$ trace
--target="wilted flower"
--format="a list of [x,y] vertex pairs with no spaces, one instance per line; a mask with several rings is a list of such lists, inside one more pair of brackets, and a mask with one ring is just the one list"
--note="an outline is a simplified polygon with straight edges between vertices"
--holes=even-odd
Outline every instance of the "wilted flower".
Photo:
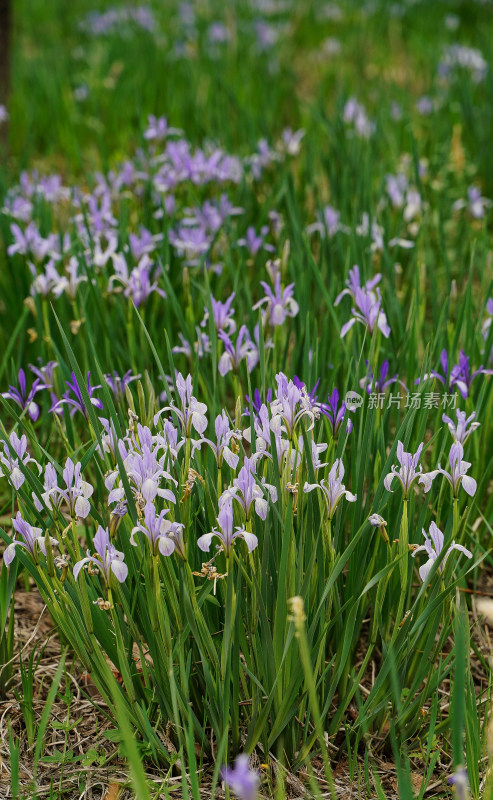
[[[11,564],[15,557],[15,552],[17,547],[21,547],[28,551],[34,560],[38,562],[38,548],[46,556],[46,544],[45,539],[40,528],[34,527],[24,520],[20,512],[18,511],[15,519],[12,519],[13,526],[17,536],[21,537],[8,545],[4,553],[4,561],[7,568]],[[58,546],[57,540],[50,536],[50,541],[52,546]]]
[[45,387],[38,378],[34,379],[31,389],[27,392],[26,377],[23,369],[20,368],[18,375],[19,390],[14,386],[9,386],[9,391],[2,393],[2,396],[13,401],[20,407],[22,411],[26,410],[33,421],[37,421],[39,414],[39,406],[34,400],[34,396]]
[[111,543],[108,530],[99,526],[93,542],[96,551],[95,555],[91,556],[88,549],[87,557],[77,562],[74,566],[73,573],[76,580],[82,568],[87,564],[94,564],[102,574],[107,585],[110,583],[111,574],[112,572],[120,583],[124,582],[128,574],[128,568],[124,561],[124,554],[116,549]]
[[479,427],[481,423],[473,421],[476,416],[476,412],[472,412],[470,416],[466,418],[466,413],[457,408],[457,425],[445,414],[442,417],[443,422],[447,423],[450,432],[454,440],[464,445],[467,440],[473,431]]
[[376,513],[375,513],[371,515],[370,516],[368,520],[371,526],[375,527],[379,527],[386,526],[387,524],[386,520],[380,515]]
[[247,532],[244,528],[236,527],[233,533],[233,514],[232,499],[221,506],[217,517],[217,521],[220,531],[214,528],[211,532],[203,535],[197,540],[197,544],[200,549],[205,552],[209,551],[213,538],[219,539],[228,559],[235,539],[242,538],[246,543],[249,552],[251,552],[257,547],[258,541],[257,537],[251,532]]
[[221,771],[222,777],[225,782],[234,794],[241,800],[255,800],[260,780],[259,776],[257,772],[249,768],[249,759],[247,754],[239,754],[236,759],[234,768],[224,766]]
[[[425,551],[428,556],[428,561],[419,568],[419,573],[422,581],[425,582],[432,568],[434,563],[440,555],[444,546],[444,535],[433,521],[429,529],[429,537],[423,528],[422,532],[425,538],[425,544],[421,545],[414,549],[412,556],[414,557],[418,552]],[[438,570],[442,571],[449,555],[452,550],[457,550],[465,554],[468,558],[472,558],[472,553],[464,547],[452,541],[444,556],[441,564]]]
[[384,541],[388,543],[389,539],[388,535],[386,531],[387,522],[380,514],[374,513],[369,517],[368,521],[371,526],[379,529],[380,534]]
[[321,490],[326,504],[329,520],[332,519],[341,500],[344,496],[350,502],[355,502],[358,497],[347,490],[343,484],[344,472],[344,467],[341,459],[337,459],[334,463],[329,473],[328,479],[322,479],[319,483],[311,484],[305,483],[303,492],[308,493],[316,489]]
[[405,452],[401,441],[399,441],[397,448],[397,456],[400,466],[398,471],[395,466],[391,466],[391,472],[387,474],[384,480],[384,487],[391,492],[391,484],[396,476],[401,484],[404,498],[406,501],[412,487],[416,482],[423,484],[425,493],[431,489],[433,479],[437,472],[424,473],[421,464],[417,470],[420,455],[424,445],[420,444],[415,454]]

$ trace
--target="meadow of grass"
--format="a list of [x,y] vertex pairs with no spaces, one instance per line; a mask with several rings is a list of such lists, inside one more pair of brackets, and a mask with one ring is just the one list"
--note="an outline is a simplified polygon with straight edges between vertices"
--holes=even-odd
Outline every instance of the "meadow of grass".
[[389,798],[493,798],[492,662],[493,266],[492,233],[493,16],[491,2],[342,2],[263,0],[128,3],[97,0],[14,0],[10,94],[0,113],[0,538],[5,544],[0,575],[0,796],[17,800],[238,797]]

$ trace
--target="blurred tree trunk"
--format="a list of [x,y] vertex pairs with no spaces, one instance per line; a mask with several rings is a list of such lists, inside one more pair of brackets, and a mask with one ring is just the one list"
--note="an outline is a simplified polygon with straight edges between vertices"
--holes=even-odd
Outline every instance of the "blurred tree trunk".
[[[11,0],[0,0],[0,105],[4,105],[9,111],[9,106],[8,101],[10,89],[10,60],[11,26],[12,21],[11,12]],[[5,142],[7,138],[8,124],[9,123],[5,122],[0,125],[0,136]]]

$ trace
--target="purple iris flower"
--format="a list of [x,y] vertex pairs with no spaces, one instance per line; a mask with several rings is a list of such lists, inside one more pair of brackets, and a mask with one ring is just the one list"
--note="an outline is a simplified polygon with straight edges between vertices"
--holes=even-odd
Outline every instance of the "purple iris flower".
[[169,240],[172,245],[180,256],[185,256],[187,265],[192,266],[196,266],[200,264],[201,258],[210,248],[212,239],[211,235],[200,225],[196,226],[186,225],[183,223],[178,226],[177,231],[169,230]]
[[[487,341],[489,335],[493,320],[493,298],[489,298],[486,304],[486,310],[487,316],[483,322],[482,327],[482,335],[484,340]],[[493,360],[493,346],[489,356],[489,361],[492,362]]]
[[248,755],[244,754],[239,754],[236,759],[234,768],[226,766],[222,768],[221,773],[224,781],[239,800],[255,800],[260,780],[258,773],[250,769]]
[[316,222],[307,227],[307,233],[310,234],[316,231],[320,233],[320,235],[325,236],[326,235],[331,238],[338,232],[348,233],[349,229],[340,222],[341,213],[331,206],[328,205],[323,208],[322,215],[317,211],[317,222]]
[[56,248],[57,242],[57,237],[54,233],[45,239],[40,235],[39,230],[35,223],[31,221],[23,232],[21,228],[15,223],[11,223],[11,232],[14,238],[14,243],[8,246],[7,252],[10,257],[16,253],[24,255],[31,253],[34,259],[40,262],[48,255],[57,256]]
[[132,375],[132,371],[128,370],[121,378],[116,371],[109,373],[104,376],[107,383],[117,400],[121,400],[125,395],[126,388],[132,381],[140,379],[141,375]]
[[[423,380],[433,377],[438,380],[450,391],[455,385],[464,399],[468,397],[471,384],[474,378],[481,374],[493,374],[493,370],[485,369],[481,366],[471,374],[469,363],[469,358],[462,349],[460,352],[458,364],[449,369],[449,362],[447,352],[445,349],[441,351],[440,359],[443,375],[434,370],[424,376]],[[414,382],[418,385],[421,381],[420,377]]]
[[450,448],[449,461],[451,470],[450,474],[439,465],[432,475],[436,475],[439,473],[443,474],[451,486],[453,497],[457,499],[460,486],[461,485],[468,495],[474,496],[477,488],[476,480],[466,474],[471,464],[462,460],[464,452],[463,445],[459,442],[454,442]]
[[135,534],[140,532],[148,539],[151,549],[153,555],[160,553],[165,556],[169,556],[175,551],[175,543],[173,538],[176,533],[180,533],[184,526],[183,524],[169,521],[165,518],[170,509],[164,509],[158,514],[153,503],[148,502],[145,507],[144,516],[144,523],[140,524],[133,528],[130,538],[130,543],[134,546],[138,546],[135,538]]
[[481,219],[485,216],[487,208],[492,205],[492,201],[482,196],[479,187],[472,185],[467,189],[467,200],[463,199],[459,199],[453,203],[452,208],[455,210],[466,208],[474,219]]
[[166,138],[170,135],[181,134],[181,130],[175,128],[169,127],[166,117],[157,117],[153,115],[148,115],[148,126],[144,134],[144,138],[149,141],[154,140],[160,141]]
[[470,787],[469,783],[467,770],[463,767],[458,767],[454,773],[448,779],[449,783],[454,786],[456,800],[468,800]]
[[131,233],[129,235],[129,242],[130,250],[135,261],[138,261],[146,254],[152,253],[156,249],[157,245],[163,238],[163,234],[158,234],[154,235],[148,230],[142,226],[140,228],[140,235]]
[[372,291],[381,279],[381,274],[377,273],[373,278],[368,281],[362,287],[359,266],[355,264],[349,271],[349,276],[345,283],[346,283],[346,287],[336,298],[333,305],[337,306],[341,300],[343,296],[348,295],[352,297],[353,301],[356,301],[356,294],[357,290],[365,289],[368,292]]
[[387,378],[389,371],[389,361],[385,360],[382,364],[379,378],[374,378],[374,375],[368,361],[365,362],[368,369],[368,375],[360,381],[360,386],[369,394],[373,392],[376,393],[383,393],[391,385],[395,383],[400,384],[407,392],[407,387],[405,383],[399,379],[397,373],[392,378]]
[[[21,547],[28,551],[36,563],[38,560],[38,549],[46,556],[46,543],[41,528],[33,527],[23,519],[20,512],[18,511],[15,519],[12,519],[14,529],[18,538],[8,545],[4,553],[4,561],[6,566],[9,567],[15,557],[15,552],[17,547]],[[53,547],[58,545],[57,540],[50,536],[50,541]]]
[[209,533],[202,535],[197,541],[198,548],[207,553],[210,549],[213,538],[218,538],[228,559],[234,542],[238,538],[242,538],[247,545],[248,551],[251,552],[258,546],[258,539],[253,533],[247,532],[244,528],[236,527],[233,533],[233,514],[232,499],[221,507],[218,514],[217,520],[220,530],[214,529]]
[[264,243],[264,239],[269,231],[269,226],[263,226],[260,231],[260,234],[257,235],[254,226],[249,226],[246,233],[246,237],[238,239],[238,245],[247,249],[252,257],[256,256],[260,249],[270,252],[274,252],[275,249],[272,245]]
[[[140,452],[133,450],[124,457],[124,467],[134,496],[139,509],[144,508],[146,503],[153,502],[157,495],[169,503],[176,503],[175,493],[169,489],[161,487],[160,482],[164,479],[176,485],[176,480],[163,468],[164,456],[158,458],[156,453],[159,447],[153,449],[148,443],[144,443]],[[109,492],[108,503],[121,502],[125,497],[125,491],[122,485],[114,487],[120,475],[119,471],[115,470],[108,475],[105,480],[105,486]]]
[[455,424],[451,418],[444,414],[442,417],[443,422],[447,423],[450,432],[455,442],[460,442],[463,446],[473,431],[479,427],[481,423],[473,421],[476,416],[476,412],[472,412],[470,416],[466,418],[466,413],[457,408],[457,424]]
[[266,308],[263,312],[263,319],[267,314],[270,325],[273,327],[283,325],[287,317],[294,317],[298,314],[299,306],[293,296],[295,283],[291,283],[282,290],[281,283],[281,274],[277,273],[273,289],[265,282],[261,280],[261,284],[264,289],[266,296],[259,301],[253,306],[253,310],[257,310],[265,304]]
[[[259,390],[256,388],[254,391],[252,401],[252,409],[257,417],[263,404],[263,401]],[[266,395],[266,402],[270,404],[272,397],[272,389],[268,388]],[[250,414],[249,407],[247,406],[242,415],[249,416]],[[250,400],[249,395],[245,395],[245,400],[249,406]],[[294,379],[295,384],[297,380],[296,375]]]
[[36,366],[32,364],[29,364],[29,368],[44,386],[43,388],[52,389],[54,380],[54,372],[59,363],[53,360],[46,363],[46,365],[42,365],[41,361],[39,358],[40,365]]
[[455,384],[464,399],[468,396],[471,384],[474,378],[481,374],[493,374],[493,370],[485,369],[481,366],[478,369],[471,373],[469,362],[469,358],[462,349],[459,355],[459,363],[452,368],[450,374],[450,385],[451,389]]
[[[433,521],[429,529],[429,537],[423,528],[422,532],[425,538],[425,544],[421,545],[414,549],[412,556],[414,557],[418,552],[425,551],[428,556],[428,561],[419,568],[419,574],[423,582],[426,581],[435,561],[438,559],[444,547],[444,535]],[[464,547],[452,541],[447,551],[439,568],[439,572],[443,570],[446,560],[453,549],[461,552],[469,558],[472,558],[472,553]]]
[[316,391],[320,382],[320,377],[316,382],[313,388],[309,391],[306,384],[299,378],[295,375],[293,378],[293,382],[298,389],[302,392],[307,402],[311,408],[318,408],[323,412],[322,404],[318,402],[318,395],[315,394]]
[[328,479],[322,479],[319,483],[311,484],[305,483],[303,491],[308,493],[316,489],[321,491],[326,504],[329,520],[332,519],[340,502],[344,497],[350,502],[356,502],[357,496],[346,490],[343,481],[345,470],[341,459],[337,459],[334,463],[329,473]]
[[[258,413],[254,417],[254,428],[256,435],[256,452],[251,456],[255,462],[262,456],[272,457],[268,451],[271,445],[271,434],[274,434],[277,455],[280,469],[281,467],[282,457],[289,445],[288,441],[282,438],[283,427],[281,417],[277,415],[271,419],[267,406],[263,403],[259,409]],[[243,430],[243,437],[251,444],[251,426]]]
[[[89,499],[92,495],[94,490],[92,485],[82,479],[80,462],[74,463],[69,457],[66,461],[62,476],[65,483],[65,488],[58,487],[58,476],[53,464],[48,463],[45,469],[43,500],[46,507],[50,509],[55,508],[60,509],[64,503],[71,518],[86,519],[90,512],[90,504]],[[37,497],[33,495],[35,506],[39,511],[43,510],[43,506]]]
[[28,264],[33,280],[30,290],[32,296],[40,295],[44,297],[51,295],[55,298],[59,298],[68,287],[68,282],[66,278],[58,273],[54,262],[51,258],[44,266],[44,271],[39,274],[35,265],[29,261]]
[[87,564],[93,564],[103,576],[105,583],[109,585],[112,572],[121,584],[126,580],[128,573],[128,568],[124,561],[124,554],[116,549],[111,543],[108,530],[99,526],[93,542],[96,552],[92,557],[87,550],[87,557],[77,562],[74,567],[73,573],[76,580],[82,568]]
[[400,440],[397,447],[397,457],[400,466],[398,470],[393,464],[391,471],[384,479],[384,485],[387,491],[391,491],[391,485],[396,476],[401,484],[404,499],[407,500],[412,487],[417,482],[423,484],[425,494],[431,489],[433,479],[436,475],[436,472],[424,473],[421,465],[418,467],[419,460],[424,444],[420,444],[415,454],[409,453],[404,451],[402,442]]
[[19,466],[19,461],[24,467],[30,462],[36,464],[40,473],[42,468],[27,452],[28,441],[25,434],[19,438],[15,432],[12,432],[9,438],[9,443],[3,441],[3,453],[0,454],[0,477],[7,475],[12,486],[17,490],[21,487],[25,480],[25,477]]
[[385,338],[389,337],[391,331],[385,314],[381,307],[382,304],[380,290],[377,288],[376,292],[358,288],[355,292],[355,302],[356,308],[352,309],[352,317],[343,326],[340,333],[340,338],[343,338],[356,322],[360,322],[368,328],[370,335],[372,335],[376,327],[381,331]]
[[[343,401],[339,409],[339,393],[337,388],[333,388],[332,394],[328,394],[328,403],[321,403],[320,408],[322,412],[328,419],[331,425],[333,435],[335,438],[338,434],[346,413],[346,411],[354,411],[354,407],[347,407],[345,402]],[[348,418],[346,429],[346,433],[350,434],[353,428],[352,420]]]
[[114,259],[115,273],[110,279],[108,283],[108,290],[113,292],[113,285],[114,281],[118,281],[122,283],[124,287],[123,293],[125,297],[131,299],[137,308],[147,301],[151,294],[155,293],[159,294],[162,298],[166,298],[166,293],[159,286],[156,280],[151,281],[151,272],[154,272],[154,277],[158,276],[161,271],[161,266],[154,267],[154,263],[150,260],[148,255],[144,254],[136,267],[129,271],[125,258],[121,255]]
[[207,419],[205,415],[207,411],[207,407],[205,403],[200,403],[192,394],[193,391],[192,380],[190,373],[186,379],[179,372],[176,378],[176,386],[180,400],[181,407],[179,408],[173,403],[169,406],[163,408],[154,416],[154,424],[156,424],[160,415],[167,411],[171,411],[175,413],[178,418],[182,432],[186,438],[190,438],[192,426],[199,434],[203,434],[207,426]]
[[46,388],[39,378],[35,379],[29,392],[27,390],[25,371],[21,368],[18,374],[18,380],[19,388],[9,385],[9,391],[2,393],[2,397],[9,399],[15,402],[24,412],[26,409],[32,421],[36,421],[39,416],[39,406],[34,400],[34,396],[40,391]]
[[241,431],[231,430],[229,420],[225,410],[223,409],[222,413],[216,417],[215,424],[216,444],[207,438],[203,437],[198,440],[193,442],[193,451],[200,448],[202,444],[208,445],[214,453],[218,467],[220,470],[224,459],[232,469],[236,469],[240,457],[230,449],[229,445],[232,440],[241,440],[242,436]]
[[313,407],[307,399],[304,390],[300,390],[296,385],[293,380],[289,380],[285,374],[281,372],[276,375],[277,388],[276,395],[271,404],[272,421],[275,426],[278,417],[285,427],[290,440],[293,436],[296,426],[303,417],[307,417],[310,423],[307,430],[311,430],[318,415],[318,409]]
[[[220,508],[225,504],[233,500],[237,501],[244,514],[246,522],[250,519],[253,507],[256,513],[262,520],[266,519],[268,508],[268,501],[264,498],[264,493],[256,481],[255,476],[255,462],[251,459],[245,457],[243,466],[238,473],[238,477],[234,479],[233,486],[225,490],[219,499],[219,504]],[[262,481],[262,485],[267,491],[272,502],[277,502],[277,492],[275,487]]]
[[104,453],[111,453],[113,463],[116,463],[117,458],[116,454],[123,448],[126,454],[125,443],[117,435],[114,422],[100,416],[99,420],[104,431],[101,436],[102,449],[98,444],[97,449],[100,456],[104,459]]
[[236,344],[234,345],[230,337],[223,331],[219,331],[218,335],[225,346],[225,351],[221,356],[219,360],[218,367],[219,372],[223,377],[231,370],[237,371],[242,360],[246,359],[249,373],[253,370],[259,359],[259,353],[258,348],[251,338],[247,326],[243,324],[237,334]]
[[[228,335],[232,335],[236,330],[236,323],[232,317],[235,312],[231,306],[235,297],[234,291],[224,303],[214,298],[212,294],[210,296],[213,318],[214,325],[217,331],[225,331]],[[209,317],[209,310],[207,306],[204,309],[204,316],[201,325],[205,326]]]
[[[56,401],[50,408],[50,412],[58,413],[62,405],[66,404],[70,406],[70,415],[72,416],[79,410],[87,420],[89,419],[88,412],[82,396],[81,391],[76,378],[75,373],[72,372],[72,381],[66,381],[67,391],[62,395],[62,399]],[[93,396],[95,390],[101,388],[100,384],[96,386],[91,386],[90,381],[90,372],[87,373],[87,390],[91,404],[100,410],[104,407],[101,400]]]

